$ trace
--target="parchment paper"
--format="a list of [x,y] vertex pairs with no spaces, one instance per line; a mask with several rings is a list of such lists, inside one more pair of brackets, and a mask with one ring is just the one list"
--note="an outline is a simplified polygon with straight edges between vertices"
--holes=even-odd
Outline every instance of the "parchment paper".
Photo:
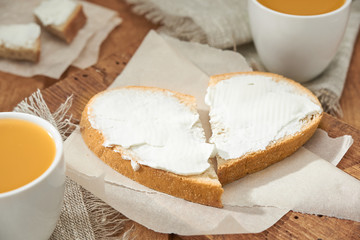
[[71,65],[75,66],[76,67],[84,69],[96,63],[98,59],[100,47],[102,43],[106,38],[111,31],[122,22],[122,19],[116,16],[115,16],[100,29],[91,37],[85,47],[82,51],[78,57]]
[[[65,141],[65,159],[67,163],[67,174],[73,179],[102,199],[110,205],[131,219],[149,228],[159,232],[187,235],[239,233],[254,233],[263,231],[275,223],[285,214],[292,209],[303,212],[333,216],[359,221],[360,187],[360,182],[333,166],[339,162],[353,142],[350,135],[331,140],[323,130],[318,130],[312,139],[297,152],[290,157],[261,172],[246,177],[226,186],[223,198],[224,209],[209,207],[179,199],[153,190],[143,186],[117,173],[96,157],[87,147],[81,137],[78,129]],[[208,80],[207,76],[198,66],[215,66],[217,72],[222,72],[222,65],[227,72],[229,65],[236,67],[235,71],[249,70],[242,57],[236,53],[220,52],[212,55],[213,49],[200,45],[196,54],[209,54],[207,59],[208,63],[194,65],[197,60],[186,60],[191,54],[182,55],[181,46],[177,45],[177,40],[168,42],[154,32],[150,32],[127,66],[111,87],[127,85],[140,85],[155,86],[167,88],[196,96],[204,125],[206,121],[207,110],[203,100]],[[258,188],[248,188],[252,186]]]
[[[71,44],[66,43],[47,32],[43,28],[41,31],[41,54],[39,63],[34,63],[23,61],[16,61],[5,59],[0,59],[0,71],[8,72],[18,75],[28,77],[35,75],[42,75],[57,79],[80,55],[86,58],[90,56],[91,61],[82,58],[77,60],[76,64],[81,67],[85,66],[89,63],[94,63],[93,59],[98,57],[98,50],[102,40],[106,37],[109,32],[109,24],[114,27],[113,21],[117,14],[116,12],[87,2],[82,2],[87,19],[87,23],[79,32]],[[35,22],[33,15],[33,10],[42,0],[24,0],[20,1],[6,0],[0,1],[0,24],[5,24],[26,23]],[[83,54],[82,51],[89,41],[91,47],[98,47],[91,50],[87,48]]]

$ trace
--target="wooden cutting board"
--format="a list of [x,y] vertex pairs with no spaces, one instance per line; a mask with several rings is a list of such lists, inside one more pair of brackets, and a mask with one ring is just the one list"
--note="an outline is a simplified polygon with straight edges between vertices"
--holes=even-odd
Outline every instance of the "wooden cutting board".
[[[171,237],[175,239],[255,239],[276,238],[283,239],[294,238],[327,239],[330,237],[336,239],[355,239],[360,238],[360,223],[323,216],[319,216],[289,212],[277,223],[269,229],[259,234],[229,235],[223,236],[209,236],[187,237],[157,234],[138,225],[139,229],[132,234],[144,234],[149,240],[151,236],[158,238]],[[80,119],[80,115],[87,102],[94,94],[107,88],[109,84],[121,71],[126,65],[130,57],[128,54],[113,54],[101,63],[87,69],[72,74],[60,82],[42,91],[43,96],[49,107],[53,111],[70,95],[74,95],[74,101],[70,112],[75,119]],[[329,136],[336,137],[348,134],[354,138],[354,143],[338,166],[338,167],[356,178],[360,179],[360,131],[353,127],[327,114],[326,113],[320,125],[321,128],[328,132]]]
[[[257,234],[229,235],[213,236],[180,236],[155,233],[137,224],[133,235],[137,235],[141,239],[165,239],[169,238],[176,239],[256,239],[277,238],[281,239],[298,238],[323,239],[333,238],[336,239],[343,239],[360,238],[360,223],[323,216],[318,216],[289,212],[273,226],[264,232]],[[53,112],[69,95],[73,94],[74,100],[71,113],[78,120],[82,111],[88,100],[96,93],[105,89],[124,68],[138,46],[134,45],[129,47],[124,51],[112,54],[94,66],[71,74],[63,80],[42,91],[43,96],[50,108]],[[331,116],[326,114],[321,124],[321,128],[327,131],[332,138],[346,134],[352,135],[354,139],[354,143],[339,165],[341,169],[355,177],[360,178],[360,131]],[[140,37],[137,45],[142,41]],[[126,27],[125,23],[122,27]]]
[[[58,82],[50,80],[51,86],[41,91],[45,100],[52,111],[65,101],[68,96],[73,95],[74,99],[72,107],[70,111],[74,118],[78,120],[83,109],[88,100],[95,94],[107,88],[107,87],[124,68],[149,30],[156,27],[145,20],[144,18],[136,16],[130,12],[129,7],[122,2],[113,0],[100,3],[106,5],[120,12],[120,14],[124,21],[110,36],[104,43],[101,49],[100,59],[97,64],[84,70],[80,70],[72,68],[65,74],[65,78]],[[289,212],[273,226],[263,232],[256,234],[226,235],[208,236],[182,236],[156,233],[136,223],[131,222],[127,225],[135,225],[132,235],[140,239],[228,239],[293,239],[360,239],[360,223],[356,222],[317,215],[312,215]],[[327,131],[332,138],[346,134],[352,135],[354,139],[354,143],[341,162],[338,167],[356,178],[360,179],[360,131],[349,125],[329,115],[325,114],[323,121],[321,123],[320,127]],[[46,82],[40,77],[35,77],[36,82]],[[94,0],[94,2],[101,2]]]
[[[231,235],[221,236],[209,236],[187,237],[167,235],[158,235],[151,231],[139,226],[140,231],[145,237],[156,236],[156,238],[171,237],[175,239],[258,239],[273,238],[287,239],[291,237],[298,238],[323,239],[327,239],[331,236],[335,239],[339,239],[360,238],[360,223],[323,216],[319,216],[289,212],[277,223],[268,230],[258,234]],[[75,119],[80,119],[80,115],[87,102],[94,94],[105,89],[123,69],[130,58],[130,54],[113,54],[101,63],[87,69],[73,73],[62,81],[42,91],[43,96],[49,107],[53,111],[70,95],[74,95],[74,101],[70,112]],[[346,172],[360,180],[360,131],[349,125],[327,114],[326,113],[320,127],[323,129],[332,137],[338,137],[346,134],[351,135],[354,139],[354,143],[338,166]],[[139,234],[137,229],[133,234]]]

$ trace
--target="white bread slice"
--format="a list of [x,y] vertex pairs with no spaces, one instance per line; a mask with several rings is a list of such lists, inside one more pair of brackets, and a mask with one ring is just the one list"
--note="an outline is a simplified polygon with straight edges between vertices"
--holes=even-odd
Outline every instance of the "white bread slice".
[[28,24],[20,24],[4,25],[0,26],[0,57],[17,60],[25,60],[34,62],[38,62],[40,58],[40,27],[33,23]]
[[[87,19],[81,4],[70,0],[61,0],[63,1],[55,0],[44,0],[34,11],[35,21],[43,27],[49,32],[63,40],[68,43],[71,43],[76,36],[79,31],[86,23]],[[50,13],[54,10],[59,8],[63,10],[53,16],[52,17]],[[61,15],[67,16],[65,20],[58,24],[59,16],[61,19]],[[66,8],[68,7],[67,3],[70,4],[74,4],[75,6],[73,10]]]
[[[147,87],[124,87],[102,92],[94,96],[88,103],[83,111],[80,124],[82,136],[88,147],[103,161],[119,173],[150,188],[193,202],[216,207],[222,207],[221,198],[223,190],[210,160],[206,157],[205,161],[208,166],[203,172],[189,175],[179,174],[166,170],[161,166],[157,168],[151,167],[153,158],[149,160],[138,158],[142,154],[135,151],[137,143],[132,144],[122,144],[127,146],[118,145],[109,142],[123,134],[126,141],[142,136],[144,132],[149,131],[150,141],[159,134],[169,136],[168,141],[176,141],[171,135],[178,137],[173,130],[169,135],[166,131],[173,128],[166,128],[173,124],[178,126],[178,122],[187,125],[189,116],[195,120],[191,125],[191,130],[199,141],[211,147],[210,153],[214,146],[205,143],[205,137],[196,108],[196,101],[194,97],[163,89]],[[170,112],[174,111],[175,116],[164,115],[166,119],[159,113],[156,119],[164,125],[165,131],[158,133],[164,129],[159,129],[151,116],[162,104],[172,101]],[[199,149],[189,149],[190,155],[186,155],[187,149],[179,146],[179,150],[172,151],[165,160],[175,158],[179,155],[191,158]],[[114,126],[110,131],[106,130],[108,120],[111,121],[110,125]],[[141,138],[140,145],[145,141],[145,146],[152,145]],[[155,150],[155,158],[161,155],[160,151]],[[192,168],[191,163],[187,162],[185,168]],[[146,127],[154,123],[154,128]],[[182,109],[177,115],[177,108]],[[182,117],[183,112],[188,117]],[[119,117],[118,113],[126,117]],[[123,130],[116,131],[116,127]],[[160,101],[156,100],[160,96]],[[100,117],[96,115],[102,113]]]
[[[243,73],[231,73],[212,76],[210,80],[207,97],[207,103],[210,107],[210,119],[213,135],[210,142],[214,142],[218,149],[217,160],[217,174],[220,181],[223,185],[234,181],[252,173],[262,170],[270,165],[280,161],[293,153],[307,141],[314,133],[322,117],[322,112],[321,105],[317,98],[307,89],[295,82],[282,76],[270,73],[256,72],[245,72]],[[239,115],[239,118],[235,122],[236,127],[230,125],[223,120],[230,117],[236,119],[233,114],[227,115],[222,106],[218,107],[223,109],[216,109],[214,101],[219,101],[221,94],[225,95],[227,99],[231,98],[230,93],[215,93],[211,90],[213,95],[210,97],[209,88],[220,87],[216,85],[223,81],[221,85],[230,88],[234,95],[239,94],[242,90],[244,95],[249,93],[251,98],[250,90],[236,89],[242,84],[232,84],[234,80],[241,81],[245,79],[254,79],[258,77],[267,77],[276,83],[276,92],[283,88],[285,92],[287,87],[281,87],[284,85],[289,86],[294,92],[289,94],[301,95],[306,101],[309,100],[309,106],[317,110],[307,115],[301,116],[301,120],[297,121],[298,131],[290,129],[289,131],[296,131],[291,134],[286,134],[278,139],[274,139],[260,149],[248,148],[253,150],[239,155],[233,154],[239,149],[247,149],[245,145],[253,140],[251,135],[254,131],[247,131],[255,126],[253,125],[256,119],[262,118],[260,122],[270,121],[274,116],[270,114],[268,109],[261,110],[255,109],[256,113],[254,114],[252,108],[246,108],[247,103],[242,105],[239,102],[236,110],[243,114],[247,114],[255,117],[248,122],[248,125],[244,126],[242,120],[243,116]],[[219,149],[222,141],[231,141],[231,136],[236,136],[234,132],[230,132],[235,128],[239,135],[246,133],[250,133],[241,140],[243,144],[235,144],[233,150],[232,154],[228,152],[230,148],[225,147],[225,150]],[[286,112],[276,109],[283,105],[281,102],[276,106],[270,106],[279,114],[275,117],[281,116]],[[254,86],[242,86],[243,89],[257,87],[262,88],[261,84],[254,84],[249,82],[245,85],[256,85]],[[269,108],[267,102],[260,105],[255,105],[260,109],[265,106]],[[225,151],[222,155],[228,158],[221,157],[220,151]],[[260,135],[267,130],[264,126],[265,131],[260,131]],[[248,107],[256,100],[249,102]],[[290,106],[287,102],[284,105]],[[254,146],[259,142],[254,142]],[[267,116],[266,114],[261,112],[267,112]],[[220,125],[222,129],[218,129]],[[247,101],[246,98],[243,102]],[[241,106],[244,106],[241,110]]]

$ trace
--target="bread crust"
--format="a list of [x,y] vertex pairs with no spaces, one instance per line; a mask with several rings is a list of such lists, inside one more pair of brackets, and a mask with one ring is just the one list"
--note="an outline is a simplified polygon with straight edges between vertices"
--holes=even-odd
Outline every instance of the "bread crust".
[[[265,150],[249,153],[238,158],[230,159],[226,160],[217,155],[217,172],[219,180],[223,185],[232,182],[252,173],[260,171],[273,164],[280,161],[294,153],[297,150],[307,141],[311,138],[318,126],[322,118],[323,113],[311,117],[313,118],[309,122],[303,126],[301,131],[293,135],[285,137],[269,145]],[[237,75],[260,75],[272,77],[276,82],[285,81],[293,85],[301,92],[305,94],[315,103],[320,106],[321,106],[320,102],[312,92],[304,87],[300,84],[294,81],[277,74],[260,72],[238,72],[236,73],[231,73],[212,76],[209,83],[209,86],[213,86],[222,81]]]
[[78,4],[77,6],[66,22],[61,25],[58,26],[54,25],[47,25],[46,27],[36,15],[34,15],[35,17],[36,22],[46,29],[49,32],[63,40],[69,44],[70,43],[71,43],[76,36],[79,30],[86,24],[87,18],[83,10],[82,4]]
[[38,62],[40,58],[40,52],[41,47],[40,36],[36,39],[35,46],[32,48],[25,48],[21,47],[17,48],[8,48],[5,46],[0,44],[0,57],[17,60],[25,60],[34,62]]
[[[82,114],[80,124],[82,136],[89,149],[93,151],[99,158],[118,172],[127,177],[143,185],[161,192],[193,202],[215,207],[222,207],[221,198],[223,190],[216,176],[215,170],[211,167],[203,173],[199,175],[187,176],[178,175],[170,172],[142,165],[138,171],[134,171],[130,161],[122,158],[122,149],[117,146],[117,150],[121,151],[115,152],[113,147],[103,147],[104,137],[101,132],[91,127],[88,114],[89,110],[94,99],[104,93],[102,92],[93,97],[86,106]],[[159,88],[131,86],[125,88],[135,88],[141,90],[162,91],[171,92],[193,110],[196,110],[195,99],[191,96]],[[114,91],[115,89],[108,91]]]

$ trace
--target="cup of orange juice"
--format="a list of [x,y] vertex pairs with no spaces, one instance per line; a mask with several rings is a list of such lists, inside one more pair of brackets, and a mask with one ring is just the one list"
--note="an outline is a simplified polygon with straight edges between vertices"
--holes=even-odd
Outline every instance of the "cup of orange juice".
[[350,10],[351,0],[248,0],[248,5],[250,25],[256,49],[262,62],[268,71],[280,74],[293,79],[299,82],[305,82],[310,80],[322,73],[334,57],[342,39],[346,28]]
[[62,139],[59,133],[50,123],[43,119],[29,114],[9,112],[2,112],[0,115],[0,239],[9,240],[24,239],[28,240],[33,239],[40,240],[49,238],[54,230],[59,217],[63,201],[65,181],[65,165],[63,155],[63,146]]

